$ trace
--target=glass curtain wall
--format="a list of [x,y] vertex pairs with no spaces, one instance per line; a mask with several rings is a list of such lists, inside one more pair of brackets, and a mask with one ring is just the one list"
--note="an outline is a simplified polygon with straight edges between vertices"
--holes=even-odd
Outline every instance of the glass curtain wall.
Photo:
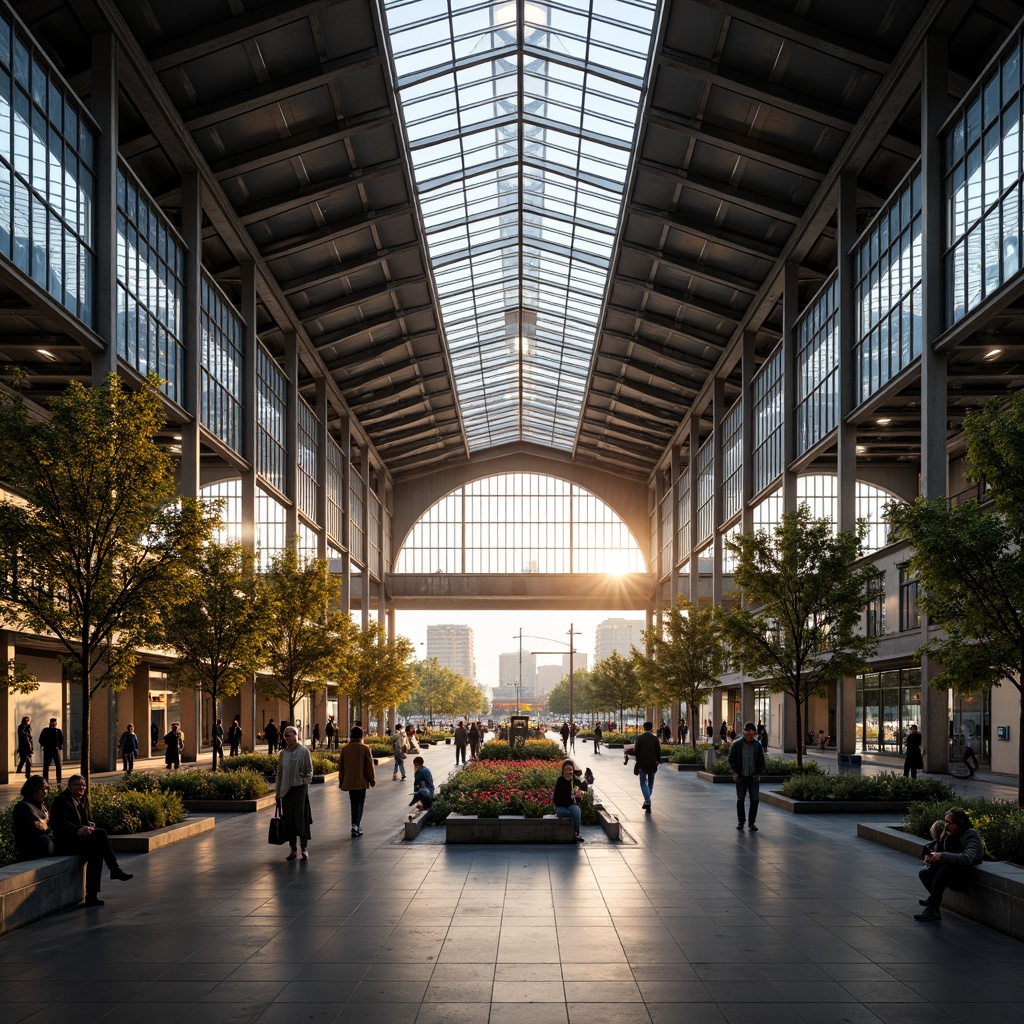
[[743,499],[742,486],[742,439],[743,403],[740,399],[725,416],[722,423],[722,484],[723,490],[722,511],[723,521],[727,522],[741,511]]
[[183,405],[184,345],[182,336],[183,320],[185,249],[173,229],[127,167],[120,166],[117,173],[117,266],[116,271],[118,355],[142,374],[156,373],[162,380],[162,391],[173,401]]
[[257,486],[255,495],[256,513],[256,558],[259,571],[267,572],[274,558],[283,552],[290,539],[287,535],[287,508],[261,487]]
[[256,469],[258,474],[281,493],[285,493],[286,435],[286,377],[273,359],[261,346],[257,346],[257,380]]
[[856,706],[856,723],[857,745],[860,750],[900,755],[911,724],[921,725],[921,668],[907,668],[898,670],[862,674],[857,677]]
[[297,428],[297,460],[298,510],[313,523],[317,523],[317,495],[319,486],[318,461],[319,446],[317,438],[317,418],[312,409],[300,397],[298,405]]
[[0,252],[84,324],[94,327],[95,227],[95,145],[98,135],[85,111],[16,19],[12,19],[6,9],[0,9]]
[[227,544],[240,543],[242,539],[242,486],[239,477],[206,485],[200,488],[200,498],[210,500],[219,499],[221,503],[221,527],[214,533],[214,538],[218,543]]
[[690,500],[690,469],[688,465],[680,474],[676,484],[676,518],[677,550],[680,561],[685,561],[690,555],[690,523],[691,519]]
[[797,454],[802,455],[828,435],[838,425],[839,407],[838,370],[839,366],[839,296],[838,275],[834,275],[811,304],[796,326],[796,375],[797,385],[796,440]]
[[753,428],[754,494],[764,491],[781,475],[783,468],[783,354],[781,346],[767,361],[753,380]]
[[201,288],[202,297],[200,321],[201,393],[201,423],[233,451],[242,454],[242,429],[241,382],[243,359],[242,337],[243,325],[237,313],[210,277],[203,271]]
[[703,542],[712,536],[715,527],[714,518],[714,438],[712,437],[698,450],[695,462],[697,485],[697,520],[698,542]]
[[344,534],[344,511],[345,461],[344,452],[334,439],[328,436],[327,462],[327,535],[342,547],[348,542]]

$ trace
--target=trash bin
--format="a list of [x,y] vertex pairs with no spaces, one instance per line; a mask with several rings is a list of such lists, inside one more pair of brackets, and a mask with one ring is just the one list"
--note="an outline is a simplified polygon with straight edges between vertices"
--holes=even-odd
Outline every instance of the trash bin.
[[717,760],[717,755],[714,748],[710,748],[704,751],[704,766],[706,771],[711,771]]

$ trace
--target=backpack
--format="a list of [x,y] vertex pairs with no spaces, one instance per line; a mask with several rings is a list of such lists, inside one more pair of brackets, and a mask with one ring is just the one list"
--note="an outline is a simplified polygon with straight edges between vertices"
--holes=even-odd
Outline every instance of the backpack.
[[587,767],[584,774],[584,780],[588,787],[594,785],[594,776],[592,770],[588,767]]

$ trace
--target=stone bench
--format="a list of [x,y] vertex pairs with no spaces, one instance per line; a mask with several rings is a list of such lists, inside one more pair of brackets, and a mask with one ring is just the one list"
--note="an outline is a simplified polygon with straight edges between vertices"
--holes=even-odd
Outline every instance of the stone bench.
[[84,899],[84,868],[75,855],[63,855],[18,862],[0,867],[0,935],[9,932],[79,903]]

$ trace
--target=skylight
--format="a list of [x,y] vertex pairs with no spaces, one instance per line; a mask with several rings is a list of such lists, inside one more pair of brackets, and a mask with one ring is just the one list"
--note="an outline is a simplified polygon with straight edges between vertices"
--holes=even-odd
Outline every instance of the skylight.
[[569,451],[573,447],[598,327],[648,67],[657,0],[382,0],[422,219],[463,421],[471,451],[522,440]]

